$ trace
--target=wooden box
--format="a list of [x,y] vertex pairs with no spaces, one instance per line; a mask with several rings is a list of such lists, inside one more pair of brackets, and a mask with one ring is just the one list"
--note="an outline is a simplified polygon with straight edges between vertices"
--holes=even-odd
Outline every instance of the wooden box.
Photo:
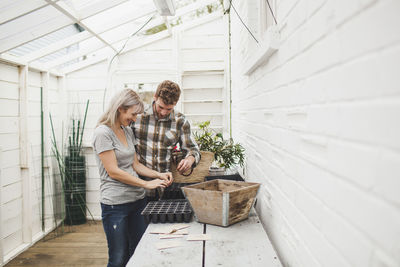
[[217,179],[215,180],[205,182],[187,186],[182,188],[186,197],[189,201],[195,213],[196,218],[199,222],[223,226],[227,226],[248,218],[249,213],[254,201],[260,185],[259,183],[242,182]]

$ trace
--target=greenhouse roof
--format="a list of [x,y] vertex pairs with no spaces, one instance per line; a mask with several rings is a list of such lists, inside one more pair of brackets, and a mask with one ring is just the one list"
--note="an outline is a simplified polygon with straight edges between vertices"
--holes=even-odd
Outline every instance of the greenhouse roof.
[[141,45],[155,41],[170,35],[173,27],[204,16],[212,17],[216,15],[222,15],[222,7],[219,0],[173,0],[176,11],[175,16],[160,16],[153,1],[132,0],[4,0],[0,2],[0,60],[25,65],[41,70],[49,70],[59,73],[67,73],[81,67],[96,63],[135,48]]

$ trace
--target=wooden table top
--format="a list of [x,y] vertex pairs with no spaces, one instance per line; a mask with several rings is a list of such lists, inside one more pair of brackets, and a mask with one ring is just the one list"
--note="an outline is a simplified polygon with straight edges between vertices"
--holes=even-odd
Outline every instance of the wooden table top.
[[[212,267],[216,266],[239,267],[247,266],[262,267],[282,267],[275,251],[254,210],[252,210],[248,219],[230,226],[224,227],[207,224],[199,223],[194,220],[190,223],[187,229],[190,234],[200,234],[205,233],[211,236],[211,239],[206,241],[187,241],[185,236],[181,238],[167,239],[160,239],[158,234],[150,234],[154,230],[171,226],[173,224],[167,223],[150,224],[147,229],[133,255],[127,265],[129,267],[172,266],[176,267],[185,266],[199,266]],[[179,242],[181,246],[160,250],[155,246],[161,242],[167,244]]]

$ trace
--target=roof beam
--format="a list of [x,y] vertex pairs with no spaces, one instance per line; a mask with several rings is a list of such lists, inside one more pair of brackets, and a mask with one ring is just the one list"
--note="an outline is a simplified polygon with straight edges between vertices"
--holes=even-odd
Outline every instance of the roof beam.
[[[34,51],[22,57],[23,60],[30,62],[55,52],[63,48],[88,39],[93,36],[89,32],[85,31],[72,36],[71,36],[52,44],[42,48],[42,49]],[[106,26],[109,24],[105,24],[104,27],[100,27],[104,30],[97,32],[100,34],[110,31],[118,27],[126,24],[133,21],[149,15],[155,12],[155,8],[150,10],[147,10],[137,16],[131,17],[127,20],[124,20],[122,23],[109,27]]]
[[[4,34],[4,38],[0,41],[0,53],[2,53],[29,42],[39,38],[45,35],[58,30],[64,27],[76,23],[67,16],[54,16],[49,18],[47,11],[48,4],[46,6],[41,8],[35,12],[24,14],[26,15],[13,20],[8,23],[0,25],[0,32],[11,32],[8,36]],[[103,4],[97,3],[84,8],[81,12],[80,20],[82,20],[99,13],[121,3],[128,1],[129,0],[109,0],[102,2]],[[48,1],[45,2],[57,5],[58,0]],[[21,27],[21,24],[24,27],[18,30],[17,27]],[[37,18],[41,18],[39,23]],[[45,14],[41,13],[45,12]]]
[[47,5],[49,5],[48,4],[42,1],[35,0],[33,1],[12,1],[12,3],[7,6],[1,8],[0,11],[0,25],[3,24],[20,17],[33,12]]
[[[85,60],[79,62],[65,67],[59,70],[60,71],[66,74],[70,73],[89,66],[100,62],[106,60],[112,56],[111,54],[104,54],[102,55],[98,55],[89,59]],[[169,37],[170,35],[167,30],[159,32],[159,33],[145,37],[143,37],[135,42],[135,43],[131,45],[126,47],[122,53],[125,53],[138,48],[149,44],[156,41]],[[176,28],[176,30],[186,30],[193,27],[209,22],[222,17],[222,14],[217,14],[213,13],[203,17],[190,22],[189,24],[179,25]]]
[[[90,59],[86,60],[80,62],[66,67],[60,70],[64,73],[69,73],[83,68],[100,62],[108,59],[112,54],[108,53],[110,54],[107,54],[96,56]],[[136,45],[131,46],[129,50],[135,49],[140,47],[165,38],[169,37],[170,35],[167,31],[163,31],[156,34],[143,38],[136,43],[134,44]]]
[[21,57],[21,60],[25,61],[30,62],[55,52],[59,50],[74,44],[92,37],[91,33],[87,32],[88,31],[84,31],[74,35],[61,40],[44,47],[38,50],[36,50],[26,55]]
[[[91,47],[84,51],[79,51],[75,53],[72,53],[51,61],[46,64],[47,68],[51,69],[68,62],[81,57],[96,50],[100,49],[104,47],[104,45],[100,46],[95,45]],[[194,11],[202,7],[212,3],[217,2],[214,0],[207,0],[203,1],[194,3],[177,10],[176,12],[176,16],[182,16]],[[130,32],[124,31],[124,36],[118,36],[114,37],[110,43],[116,47],[120,47],[119,42],[127,39]],[[158,17],[149,24],[141,30],[143,31],[150,28],[160,24],[164,22],[163,17]],[[116,43],[119,45],[114,45]],[[124,53],[127,50],[125,49]],[[48,1],[50,0],[45,0]]]
[[52,0],[44,0],[48,3],[75,22],[85,29],[85,30],[89,32],[107,46],[114,50],[116,53],[117,51],[112,45],[107,42],[102,38],[95,32],[93,31],[86,25],[81,21],[77,14],[74,14],[75,12],[62,3],[58,4]]

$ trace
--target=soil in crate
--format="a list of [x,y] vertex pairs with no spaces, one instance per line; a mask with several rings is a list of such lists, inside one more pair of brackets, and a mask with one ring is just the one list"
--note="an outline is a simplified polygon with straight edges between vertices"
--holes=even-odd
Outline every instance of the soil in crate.
[[223,175],[211,176],[207,176],[205,177],[206,181],[209,181],[219,179],[235,181],[244,181],[244,179],[238,174],[235,174],[231,175]]
[[195,183],[172,183],[170,186],[165,188],[161,198],[162,200],[175,199],[185,199],[185,197],[181,188],[185,186],[191,185]]

